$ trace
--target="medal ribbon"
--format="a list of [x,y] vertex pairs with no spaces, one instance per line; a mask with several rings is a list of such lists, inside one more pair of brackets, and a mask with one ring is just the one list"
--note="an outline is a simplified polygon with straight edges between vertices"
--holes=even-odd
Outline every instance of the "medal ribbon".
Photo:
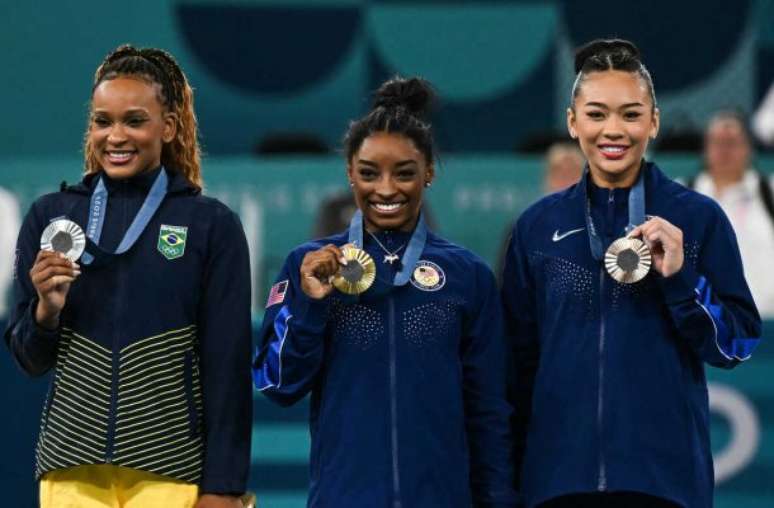
[[[420,214],[416,227],[409,241],[402,259],[402,265],[399,271],[395,275],[393,279],[393,286],[403,286],[408,282],[419,259],[426,243],[427,233],[427,228],[424,219],[423,213]],[[363,237],[363,216],[361,211],[357,209],[350,223],[349,229],[348,242],[353,244],[357,247],[362,249],[364,248]]]
[[[141,207],[124,236],[115,252],[111,253],[100,250],[109,255],[119,255],[124,253],[132,247],[147,226],[153,216],[160,206],[167,192],[168,180],[165,169],[162,167]],[[108,200],[108,193],[101,176],[91,197],[90,204],[90,213],[87,228],[86,235],[98,249],[106,213]],[[94,260],[94,255],[85,252],[81,258],[81,262],[89,266]]]
[[[628,196],[628,208],[629,220],[625,230],[627,235],[629,233],[639,225],[645,222],[645,197],[644,176],[647,166],[642,163],[637,179]],[[587,164],[581,183],[586,206],[585,217],[592,256],[600,262],[604,256],[604,249],[602,241],[594,225],[591,215],[591,202],[588,191],[588,180],[590,177],[588,165]]]

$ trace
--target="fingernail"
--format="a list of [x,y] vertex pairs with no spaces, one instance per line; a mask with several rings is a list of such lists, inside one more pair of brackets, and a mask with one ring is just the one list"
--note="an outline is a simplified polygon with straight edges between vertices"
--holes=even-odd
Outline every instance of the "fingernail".
[[345,265],[347,264],[347,259],[344,257],[340,257],[339,260],[340,264]]
[[78,263],[74,262],[72,262],[72,265],[74,268],[79,270],[80,269],[80,265]]
[[76,277],[80,275],[81,275],[81,271],[79,270],[74,270],[74,274]]

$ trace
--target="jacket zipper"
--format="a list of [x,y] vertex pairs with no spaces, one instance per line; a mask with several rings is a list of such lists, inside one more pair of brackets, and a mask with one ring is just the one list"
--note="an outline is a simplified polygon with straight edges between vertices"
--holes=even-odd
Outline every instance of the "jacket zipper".
[[606,468],[603,446],[604,441],[603,437],[603,419],[604,397],[604,363],[605,341],[604,285],[605,279],[605,270],[604,267],[600,269],[600,333],[598,353],[599,370],[598,371],[598,396],[597,419],[598,430],[599,464],[597,491],[605,491],[607,487]]
[[[604,452],[603,418],[604,406],[604,390],[605,374],[604,370],[605,350],[605,275],[605,269],[603,265],[600,269],[600,330],[598,354],[599,369],[598,372],[598,396],[597,419],[598,430],[599,464],[597,491],[605,491],[607,487],[606,466]],[[614,189],[610,189],[607,204],[607,219],[606,230],[609,234],[614,227],[615,215]]]
[[393,495],[393,508],[401,508],[398,443],[397,410],[397,399],[396,386],[397,382],[396,365],[395,318],[394,298],[390,297],[388,301],[389,303],[389,339],[390,361],[390,392],[391,414],[391,433],[392,455]]
[[[118,390],[119,348],[120,331],[122,328],[121,323],[120,300],[124,290],[124,278],[120,260],[114,260],[118,268],[117,273],[117,288],[116,295],[118,295],[119,300],[116,305],[116,313],[114,316],[114,322],[116,325],[114,328],[112,349],[111,392],[110,407],[108,419],[107,446],[106,463],[112,463],[114,454],[114,447]],[[122,219],[120,223],[123,231],[127,221],[127,182],[121,182],[122,214]]]

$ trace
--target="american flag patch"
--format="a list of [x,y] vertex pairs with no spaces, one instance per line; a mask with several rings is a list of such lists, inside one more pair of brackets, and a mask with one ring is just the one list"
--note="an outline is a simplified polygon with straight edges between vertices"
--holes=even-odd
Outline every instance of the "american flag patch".
[[288,280],[284,280],[277,283],[272,286],[268,297],[267,302],[265,307],[267,308],[273,305],[283,302],[287,291],[288,285]]

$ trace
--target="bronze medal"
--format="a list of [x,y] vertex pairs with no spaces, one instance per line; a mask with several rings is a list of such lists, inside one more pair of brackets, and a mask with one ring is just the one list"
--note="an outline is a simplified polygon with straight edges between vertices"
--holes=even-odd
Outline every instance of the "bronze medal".
[[623,237],[612,243],[606,252],[604,260],[607,271],[613,279],[621,283],[628,284],[636,283],[641,280],[649,273],[651,266],[651,252],[647,245],[640,239],[628,237]]

